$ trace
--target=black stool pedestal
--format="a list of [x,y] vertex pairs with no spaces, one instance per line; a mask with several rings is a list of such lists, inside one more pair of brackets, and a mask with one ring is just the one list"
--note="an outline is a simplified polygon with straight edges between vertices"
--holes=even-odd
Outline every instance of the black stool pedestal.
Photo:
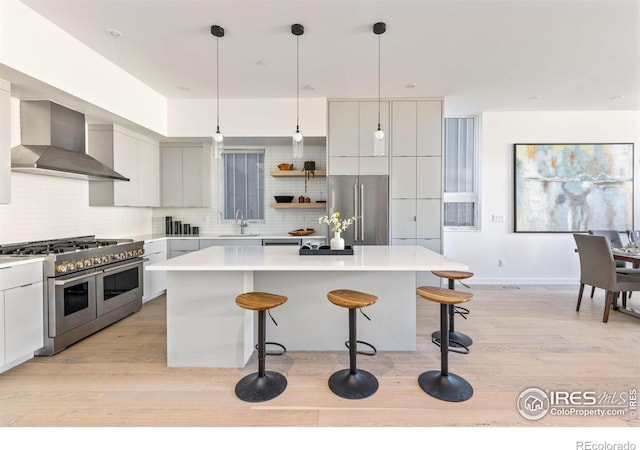
[[270,400],[281,394],[286,388],[287,384],[287,380],[282,374],[272,371],[265,371],[266,343],[266,319],[265,310],[259,310],[258,313],[258,371],[248,375],[243,378],[236,384],[235,391],[237,397],[247,402],[261,402]]
[[[454,321],[456,307],[453,305],[449,305],[449,347],[464,347],[468,349],[472,344],[473,340],[465,334],[455,331],[455,319]],[[439,345],[441,340],[441,331],[439,330],[432,333],[432,340]],[[448,288],[455,291],[455,280],[449,277],[448,282]]]
[[272,371],[267,371],[262,375],[255,373],[249,374],[243,378],[236,384],[235,391],[237,397],[247,402],[261,402],[270,400],[281,394],[286,388],[287,384],[287,380],[282,374]]
[[[357,368],[356,364],[357,346],[358,342],[356,339],[356,308],[349,308],[349,344],[350,368],[338,371],[331,375],[328,381],[329,388],[338,396],[348,399],[361,399],[366,398],[374,394],[377,390],[379,386],[378,381],[374,375],[366,371]],[[375,354],[375,348],[373,353],[367,354]]]

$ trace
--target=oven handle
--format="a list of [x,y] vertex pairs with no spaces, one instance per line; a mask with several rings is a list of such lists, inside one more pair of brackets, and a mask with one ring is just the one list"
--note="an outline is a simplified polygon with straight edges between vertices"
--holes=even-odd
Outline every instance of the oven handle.
[[149,259],[142,258],[141,259],[134,262],[123,264],[116,267],[114,267],[102,270],[102,274],[107,273],[123,269],[124,268],[130,267],[138,265],[142,263],[146,260],[148,260]]
[[70,283],[78,281],[83,279],[95,277],[95,276],[97,272],[91,272],[90,274],[86,274],[77,276],[75,277],[62,280],[54,280],[54,285],[59,286],[63,286]]

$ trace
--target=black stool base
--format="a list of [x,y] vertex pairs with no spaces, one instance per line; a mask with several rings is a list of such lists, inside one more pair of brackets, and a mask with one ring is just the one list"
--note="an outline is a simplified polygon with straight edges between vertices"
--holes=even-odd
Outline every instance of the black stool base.
[[366,398],[372,395],[377,391],[379,384],[375,376],[365,370],[356,369],[355,374],[351,373],[350,369],[344,369],[334,373],[329,379],[328,383],[332,392],[341,397],[349,399],[359,399]]
[[[449,347],[467,347],[471,346],[473,342],[471,338],[465,334],[454,331],[449,333]],[[436,331],[431,334],[433,340],[440,342],[441,333],[440,331]]]
[[259,376],[258,372],[253,373],[248,375],[243,378],[236,384],[235,391],[237,397],[247,402],[261,402],[270,400],[281,394],[285,389],[287,385],[287,380],[282,374],[271,371],[266,371],[264,376]]
[[443,376],[441,371],[433,370],[422,373],[417,380],[421,388],[427,393],[441,400],[453,402],[459,402],[467,400],[473,396],[473,388],[466,380],[459,376],[451,373],[445,376]]

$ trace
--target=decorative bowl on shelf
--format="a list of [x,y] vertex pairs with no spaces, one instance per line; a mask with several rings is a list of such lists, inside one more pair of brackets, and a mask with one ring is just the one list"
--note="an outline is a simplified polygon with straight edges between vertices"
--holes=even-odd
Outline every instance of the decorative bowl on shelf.
[[309,228],[305,229],[299,229],[288,232],[290,235],[297,236],[305,236],[313,234],[315,231],[315,229]]
[[285,196],[281,195],[279,196],[274,196],[275,199],[277,203],[290,203],[292,202],[294,197],[292,196]]
[[295,166],[291,163],[282,163],[277,166],[279,170],[293,170],[293,166]]

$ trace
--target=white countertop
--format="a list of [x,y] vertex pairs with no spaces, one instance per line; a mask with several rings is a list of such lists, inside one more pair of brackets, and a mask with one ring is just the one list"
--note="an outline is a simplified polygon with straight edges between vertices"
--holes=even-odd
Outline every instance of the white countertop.
[[191,235],[179,234],[175,235],[155,234],[138,235],[133,237],[134,240],[147,241],[153,241],[163,239],[217,239],[221,240],[226,239],[253,239],[257,240],[268,239],[328,239],[325,235],[317,232],[311,235],[305,236],[295,236],[284,233],[265,233],[253,234],[249,233],[245,235],[235,235],[232,233],[221,233],[207,233],[196,235]]
[[468,270],[468,265],[450,260],[437,253],[420,246],[354,246],[354,255],[299,255],[299,248],[292,246],[261,246],[259,247],[212,247],[147,266],[146,270],[155,271],[337,271],[399,271]]
[[39,263],[44,261],[44,258],[40,256],[0,256],[0,269],[8,267],[11,267],[24,264]]

